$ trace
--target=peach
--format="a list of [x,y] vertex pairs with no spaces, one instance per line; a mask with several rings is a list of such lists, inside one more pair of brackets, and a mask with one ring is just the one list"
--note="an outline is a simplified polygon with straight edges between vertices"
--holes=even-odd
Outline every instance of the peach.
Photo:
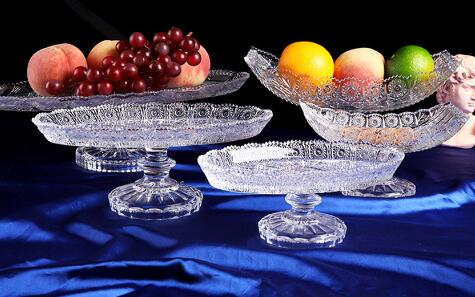
[[338,57],[335,62],[334,73],[334,77],[337,79],[350,78],[354,78],[361,81],[376,81],[384,79],[384,66],[385,62],[384,57],[381,53],[369,48],[356,48],[345,52]]
[[201,63],[196,66],[192,66],[186,63],[183,65],[181,65],[181,73],[176,77],[171,79],[168,84],[167,87],[173,88],[178,87],[187,87],[196,86],[202,84],[206,79],[210,71],[211,64],[209,55],[206,50],[202,45],[199,50],[201,57]]
[[88,55],[87,59],[87,63],[90,68],[102,68],[102,60],[107,56],[111,56],[118,57],[119,55],[116,49],[116,45],[118,42],[118,40],[103,40],[97,44],[93,47]]
[[46,82],[50,80],[57,80],[63,83],[67,81],[76,67],[81,66],[87,67],[87,63],[84,55],[78,48],[70,44],[63,43],[44,48],[33,54],[29,61],[27,69],[27,78],[31,88],[39,95],[46,96],[50,94],[46,91]]

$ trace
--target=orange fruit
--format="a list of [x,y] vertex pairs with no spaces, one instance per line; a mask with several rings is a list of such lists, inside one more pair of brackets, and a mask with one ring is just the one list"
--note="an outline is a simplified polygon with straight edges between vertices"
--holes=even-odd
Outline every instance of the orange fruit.
[[319,86],[329,81],[333,74],[334,68],[334,64],[333,59],[329,52],[322,46],[316,43],[304,41],[295,42],[287,46],[282,53],[277,67],[279,74],[289,79],[292,84],[295,84],[297,79],[302,79],[306,80],[312,84]]

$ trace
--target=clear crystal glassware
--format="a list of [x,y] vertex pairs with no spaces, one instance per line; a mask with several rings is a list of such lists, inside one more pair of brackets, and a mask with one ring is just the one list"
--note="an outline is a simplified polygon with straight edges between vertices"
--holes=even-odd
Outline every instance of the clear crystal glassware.
[[333,78],[328,78],[326,83],[319,85],[314,85],[304,76],[299,76],[288,71],[277,71],[278,57],[256,48],[251,48],[244,59],[252,71],[264,86],[277,96],[289,102],[297,105],[301,101],[311,102],[320,107],[324,107],[365,112],[378,112],[394,110],[412,105],[431,95],[447,80],[460,64],[447,50],[433,55],[435,66],[432,72],[423,74],[428,79],[418,80],[411,77],[394,76],[380,81],[363,81],[353,78],[348,78],[340,80]]
[[143,177],[133,183],[116,188],[109,195],[110,208],[120,215],[133,218],[156,220],[176,218],[196,212],[200,207],[203,195],[199,190],[170,178],[169,172],[176,162],[167,156],[167,147],[219,143],[245,139],[259,134],[272,117],[272,112],[251,106],[221,105],[202,103],[193,104],[183,103],[162,104],[158,103],[147,103],[145,104],[103,105],[95,107],[81,107],[68,110],[62,109],[47,113],[40,113],[33,118],[33,122],[50,142],[64,145],[109,148],[145,149],[145,156],[138,162],[144,173]]
[[[356,143],[369,143],[386,147],[395,147],[406,153],[420,151],[434,147],[444,142],[453,136],[466,123],[468,116],[452,104],[437,105],[429,109],[423,109],[412,112],[391,113],[385,114],[374,113],[368,114],[319,107],[315,104],[301,101],[300,105],[307,121],[316,133],[328,141],[344,141]],[[379,197],[386,198],[395,198],[415,195],[416,188],[414,184],[406,180],[396,177],[385,183],[373,186],[367,189],[348,191],[343,194],[354,196]]]
[[[194,87],[178,88],[140,93],[119,94],[115,93],[107,96],[101,95],[86,97],[75,96],[53,97],[38,96],[32,90],[27,82],[0,84],[0,110],[29,112],[50,111],[57,109],[69,109],[84,106],[91,107],[105,104],[118,105],[130,103],[147,103],[154,102],[167,103],[180,102],[219,96],[234,92],[241,88],[250,75],[245,72],[236,72],[228,70],[212,70],[204,84]],[[142,150],[114,148],[80,147],[76,151],[76,163],[80,166],[89,170],[101,172],[131,172],[142,171],[137,161],[145,155]]]
[[241,146],[230,146],[220,150],[212,150],[198,158],[198,162],[211,185],[216,188],[229,191],[264,194],[286,194],[286,200],[293,209],[268,215],[259,221],[258,227],[261,238],[273,246],[288,248],[301,248],[332,247],[343,240],[347,229],[343,221],[333,216],[315,211],[314,207],[321,202],[321,197],[316,193],[343,191],[367,187],[390,179],[404,157],[404,153],[394,148],[385,148],[367,144],[355,144],[339,142],[313,141],[270,142],[262,144],[248,144]]

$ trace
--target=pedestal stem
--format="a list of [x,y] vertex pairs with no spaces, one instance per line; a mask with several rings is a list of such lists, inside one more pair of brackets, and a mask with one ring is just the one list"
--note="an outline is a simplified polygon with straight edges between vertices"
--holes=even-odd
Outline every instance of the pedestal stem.
[[161,191],[167,191],[176,190],[178,187],[178,182],[168,176],[171,169],[176,165],[175,161],[167,156],[167,149],[161,148],[145,148],[145,155],[143,159],[139,160],[138,164],[142,168],[144,173],[144,177],[136,182],[136,184],[140,184],[142,186],[153,187]]
[[322,199],[319,195],[315,194],[288,194],[285,198],[286,202],[292,206],[292,212],[298,215],[305,215],[315,211],[315,207],[320,204]]
[[112,210],[120,215],[132,218],[155,220],[173,219],[189,215],[199,210],[203,197],[202,193],[198,190],[190,186],[180,183],[169,177],[170,169],[175,166],[176,162],[167,156],[167,150],[163,148],[145,148],[146,152],[144,158],[140,159],[138,163],[143,170],[144,176],[132,184],[124,185],[113,190],[109,195],[109,200]]

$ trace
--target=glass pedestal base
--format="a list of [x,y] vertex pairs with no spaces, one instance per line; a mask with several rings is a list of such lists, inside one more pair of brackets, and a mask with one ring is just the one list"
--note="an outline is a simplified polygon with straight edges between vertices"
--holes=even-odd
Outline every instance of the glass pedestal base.
[[143,170],[137,164],[138,160],[144,156],[144,152],[142,150],[130,149],[108,149],[89,147],[80,147],[76,149],[76,164],[88,170],[102,172],[138,172]]
[[167,157],[166,149],[147,149],[145,157],[139,160],[138,165],[144,170],[144,177],[131,184],[121,186],[113,190],[108,196],[111,210],[122,216],[135,219],[156,220],[174,219],[189,215],[199,210],[202,204],[203,196],[201,192],[197,189],[182,183],[179,183],[168,175],[171,168],[176,164],[175,161]]
[[189,215],[199,210],[202,203],[203,196],[201,192],[195,188],[182,183],[178,185],[175,189],[158,190],[154,189],[148,189],[141,186],[136,183],[122,186],[115,189],[109,194],[109,201],[111,209],[119,215],[131,218],[137,219],[156,220],[173,219]]
[[333,216],[315,211],[314,208],[322,199],[317,195],[300,195],[290,194],[286,196],[286,201],[292,205],[292,209],[287,211],[279,212],[268,215],[261,219],[258,224],[260,237],[269,244],[277,247],[286,248],[298,248],[303,249],[314,248],[333,247],[337,244],[342,242],[346,234],[347,228],[343,221]]
[[384,183],[376,185],[363,189],[342,192],[343,195],[348,196],[364,197],[385,198],[398,198],[411,196],[415,195],[416,191],[416,186],[411,182],[407,180],[397,177],[393,177],[393,178]]

